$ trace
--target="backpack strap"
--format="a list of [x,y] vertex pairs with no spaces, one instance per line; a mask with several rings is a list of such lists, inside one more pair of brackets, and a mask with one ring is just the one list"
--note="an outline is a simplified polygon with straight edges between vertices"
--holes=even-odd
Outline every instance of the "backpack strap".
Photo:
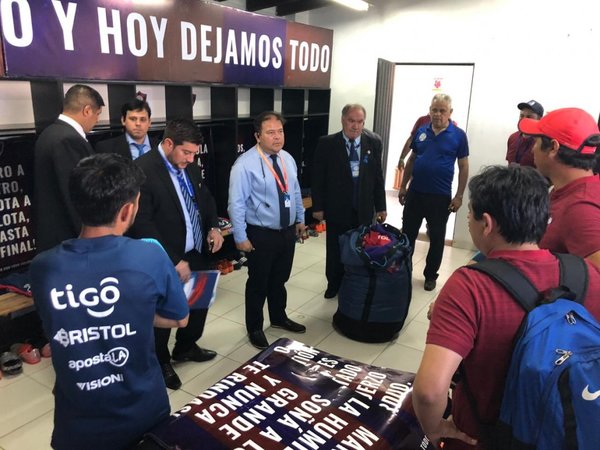
[[567,288],[574,296],[573,300],[583,305],[588,287],[588,269],[587,265],[583,259],[577,256],[569,254],[553,254],[559,259],[560,275],[560,287]]
[[[537,290],[530,280],[511,264],[501,259],[485,259],[475,264],[465,267],[485,273],[501,284],[522,307],[525,311],[529,312],[539,304],[543,297]],[[569,254],[554,254],[559,262],[559,287],[551,291],[543,300],[546,302],[550,302],[560,297],[567,297],[583,305],[588,286],[588,272],[587,265],[583,259],[577,256]]]
[[467,268],[485,273],[502,285],[521,306],[528,312],[535,308],[540,298],[540,294],[530,280],[511,264],[501,259],[491,259],[487,258],[473,265],[464,266]]

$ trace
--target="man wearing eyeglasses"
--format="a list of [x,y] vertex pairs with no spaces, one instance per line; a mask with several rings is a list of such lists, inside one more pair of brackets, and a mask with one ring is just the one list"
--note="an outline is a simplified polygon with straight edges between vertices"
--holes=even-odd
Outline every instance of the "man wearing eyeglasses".
[[[133,238],[153,238],[159,241],[172,261],[182,283],[189,281],[192,271],[206,268],[205,255],[209,252],[217,252],[224,242],[219,229],[214,199],[208,189],[202,182],[201,172],[194,160],[203,142],[202,135],[191,120],[176,119],[167,123],[161,143],[155,148],[136,159],[135,163],[145,172],[146,180],[141,189],[139,212],[130,233]],[[156,352],[163,374],[166,386],[172,389],[179,389],[181,382],[170,363],[171,358],[176,361],[192,361],[199,362],[211,360],[217,355],[214,351],[200,348],[195,342],[202,336],[207,314],[206,309],[195,309],[190,312],[189,325],[178,330],[172,356],[167,347],[170,329],[155,329]]]

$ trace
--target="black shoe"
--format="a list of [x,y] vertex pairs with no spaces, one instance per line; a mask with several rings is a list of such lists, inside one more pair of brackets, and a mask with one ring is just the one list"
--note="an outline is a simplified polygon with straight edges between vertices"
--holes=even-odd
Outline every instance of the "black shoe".
[[424,289],[427,291],[431,291],[435,289],[436,285],[436,280],[430,280],[432,279],[427,280],[427,278],[424,283]]
[[182,382],[174,370],[170,363],[161,364],[161,369],[162,373],[165,383],[166,387],[173,390],[178,390],[182,386]]
[[195,344],[191,349],[184,352],[177,352],[174,350],[172,355],[172,359],[179,362],[184,361],[204,362],[211,360],[215,358],[217,354],[215,351],[210,350],[201,348]]
[[307,328],[303,325],[293,321],[288,318],[288,319],[283,320],[285,321],[279,324],[275,323],[271,323],[271,327],[274,328],[279,328],[284,329],[291,332],[298,333],[305,333]]
[[269,344],[263,331],[261,330],[256,330],[258,331],[249,332],[248,335],[251,344],[255,347],[259,349],[265,349],[269,347]]
[[338,289],[336,288],[328,287],[325,292],[324,294],[324,298],[329,299],[333,298],[337,295],[338,291]]

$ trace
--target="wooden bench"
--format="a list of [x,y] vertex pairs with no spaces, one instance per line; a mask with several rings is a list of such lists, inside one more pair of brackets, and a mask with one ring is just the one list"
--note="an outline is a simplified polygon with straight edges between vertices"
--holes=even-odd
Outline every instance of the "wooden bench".
[[21,294],[13,293],[8,293],[0,295],[0,316],[7,316],[12,313],[20,311],[33,306],[33,298]]

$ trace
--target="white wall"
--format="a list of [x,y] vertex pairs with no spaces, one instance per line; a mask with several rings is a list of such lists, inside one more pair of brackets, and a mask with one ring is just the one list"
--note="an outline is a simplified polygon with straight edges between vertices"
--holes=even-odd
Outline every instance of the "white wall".
[[[336,7],[321,8],[308,14],[307,24],[334,29],[330,132],[340,130],[339,116],[342,106],[349,102],[363,103],[370,113],[374,106],[377,59],[382,58],[395,62],[470,62],[475,64],[472,99],[468,130],[471,151],[470,174],[476,174],[483,165],[503,163],[508,135],[515,130],[518,117],[517,103],[534,98],[544,105],[547,111],[566,106],[579,106],[597,118],[600,107],[600,31],[596,21],[600,15],[600,2],[596,0],[381,0],[365,14]],[[454,238],[456,247],[473,247],[467,229],[466,204],[458,213]],[[367,119],[367,126],[372,127],[372,114]]]

